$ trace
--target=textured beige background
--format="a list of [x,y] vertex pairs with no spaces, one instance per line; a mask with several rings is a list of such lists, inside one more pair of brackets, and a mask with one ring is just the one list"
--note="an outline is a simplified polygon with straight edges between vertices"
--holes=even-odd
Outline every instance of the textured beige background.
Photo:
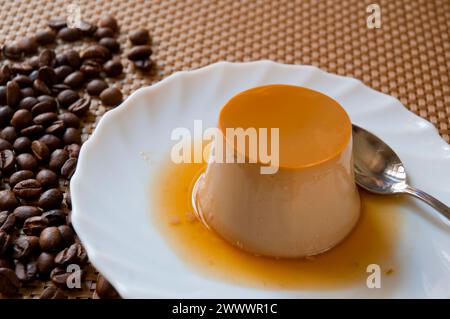
[[[79,2],[83,19],[95,21],[102,13],[114,14],[119,21],[122,32],[120,38],[125,52],[129,46],[125,35],[135,27],[147,27],[153,37],[154,57],[158,68],[156,73],[148,76],[133,73],[130,65],[124,59],[126,77],[116,82],[127,95],[139,87],[150,84],[176,71],[197,68],[220,60],[241,61],[268,59],[287,63],[315,65],[330,72],[357,78],[373,88],[396,97],[409,109],[432,122],[448,143],[450,136],[450,0],[392,0],[388,1],[342,0],[290,1],[262,0],[222,1],[198,0],[145,1],[131,0],[84,0]],[[32,34],[39,28],[45,27],[47,20],[52,17],[64,16],[68,4],[76,1],[2,0],[0,4],[0,42],[5,43],[26,34]],[[382,29],[371,30],[366,27],[366,5],[377,2],[382,10]],[[94,287],[95,275],[91,270],[82,292],[73,292],[74,296],[89,297]],[[90,122],[86,124],[85,134],[91,131],[97,117],[102,115],[107,109],[100,106],[94,108]],[[25,297],[33,296],[42,289],[42,284],[38,282],[23,290]]]

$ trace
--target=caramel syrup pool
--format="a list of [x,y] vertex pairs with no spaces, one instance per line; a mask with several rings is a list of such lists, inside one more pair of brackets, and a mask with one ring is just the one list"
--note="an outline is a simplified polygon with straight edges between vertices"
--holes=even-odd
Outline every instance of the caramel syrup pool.
[[393,277],[399,270],[395,258],[394,253],[401,226],[400,216],[396,212],[396,207],[402,203],[399,197],[382,197],[360,190],[362,208],[360,220],[350,235],[340,244],[324,254],[308,258],[298,259],[277,259],[252,255],[239,249],[225,241],[213,231],[208,229],[196,218],[191,202],[191,192],[196,180],[206,167],[206,164],[174,164],[169,161],[161,167],[160,175],[156,179],[157,194],[150,194],[155,203],[153,221],[159,226],[162,236],[166,238],[178,256],[193,270],[229,283],[253,287],[276,289],[306,288],[311,289],[333,289],[354,284],[365,285],[367,277],[371,274],[366,271],[369,264],[377,264],[381,267],[383,283],[385,287],[387,278]]

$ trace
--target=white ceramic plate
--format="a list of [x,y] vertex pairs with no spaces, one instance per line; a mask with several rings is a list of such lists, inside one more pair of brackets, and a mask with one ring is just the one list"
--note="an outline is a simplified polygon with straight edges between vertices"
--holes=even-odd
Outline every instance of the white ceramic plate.
[[278,83],[298,85],[321,91],[337,100],[346,110],[354,123],[372,131],[392,146],[404,162],[412,184],[434,195],[450,206],[450,147],[439,136],[432,124],[408,111],[397,99],[370,89],[358,80],[331,74],[311,66],[285,65],[267,61],[245,63],[220,62],[194,71],[176,73],[157,84],[138,90],[120,106],[103,117],[93,135],[82,148],[76,173],[72,179],[73,224],[85,247],[94,266],[109,279],[124,298],[300,298],[427,297],[450,298],[450,227],[433,210],[418,202],[401,208],[398,213],[405,215],[396,254],[402,264],[402,272],[396,275],[390,289],[369,289],[364,285],[332,291],[302,290],[261,290],[233,285],[202,276],[188,267],[176,256],[149,217],[149,185],[163,157],[167,155],[174,142],[169,139],[172,129],[179,126],[192,128],[194,119],[203,119],[204,127],[215,125],[220,107],[236,93],[256,86]]

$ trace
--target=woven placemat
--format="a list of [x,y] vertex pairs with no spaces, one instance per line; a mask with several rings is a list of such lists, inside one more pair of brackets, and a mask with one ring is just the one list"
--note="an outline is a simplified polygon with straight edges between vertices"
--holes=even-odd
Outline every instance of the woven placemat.
[[[124,52],[131,47],[126,38],[130,31],[138,27],[147,28],[152,35],[157,69],[150,77],[134,72],[129,62],[123,58],[125,77],[114,84],[120,86],[125,96],[137,89],[155,82],[176,71],[197,68],[220,60],[241,61],[268,59],[286,63],[315,65],[327,71],[357,78],[372,88],[396,97],[409,109],[432,122],[446,141],[450,139],[450,0],[411,0],[377,1],[381,9],[381,29],[368,29],[366,22],[367,17],[366,6],[375,1],[348,0],[306,1],[245,0],[239,1],[186,0],[180,1],[85,0],[81,1],[57,0],[2,0],[0,4],[0,43],[6,43],[44,28],[50,18],[66,16],[69,3],[80,4],[82,20],[96,21],[101,14],[113,14],[121,25],[120,41]],[[90,267],[82,290],[69,292],[71,297],[90,298],[95,288],[96,271]],[[85,139],[92,131],[96,122],[108,109],[95,103],[83,129]],[[40,293],[47,283],[36,281],[21,289],[21,295],[26,298],[34,297]]]

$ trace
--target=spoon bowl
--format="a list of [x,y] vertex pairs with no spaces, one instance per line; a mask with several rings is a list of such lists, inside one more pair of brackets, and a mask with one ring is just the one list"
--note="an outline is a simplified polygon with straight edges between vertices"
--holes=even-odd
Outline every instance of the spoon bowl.
[[361,187],[371,192],[379,194],[395,194],[402,193],[411,195],[422,200],[433,207],[437,210],[450,221],[450,208],[446,205],[430,195],[409,185],[408,186],[406,172],[403,163],[395,152],[385,143],[379,138],[370,132],[353,124],[353,151],[355,179],[356,183]]

